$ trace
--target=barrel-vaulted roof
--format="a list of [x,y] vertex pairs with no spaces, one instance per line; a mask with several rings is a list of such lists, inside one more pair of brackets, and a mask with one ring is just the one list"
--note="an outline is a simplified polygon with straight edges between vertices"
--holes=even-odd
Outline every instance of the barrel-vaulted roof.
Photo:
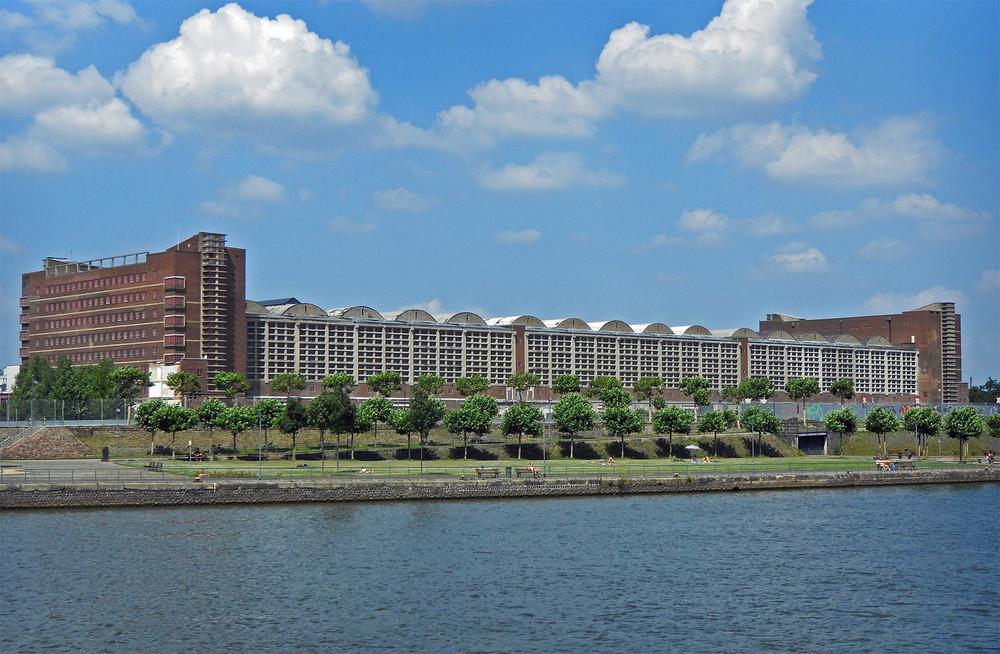
[[581,319],[577,318],[561,318],[559,319],[551,319],[543,321],[544,326],[549,328],[556,329],[583,330],[588,331],[593,327]]
[[881,336],[875,336],[868,339],[865,343],[868,345],[891,346],[891,343],[885,338]]
[[829,342],[829,340],[823,335],[817,332],[807,332],[809,333],[804,333],[797,336],[797,340],[801,341],[810,342]]
[[256,301],[250,300],[246,300],[246,314],[265,314],[269,313],[267,309],[260,303]]
[[757,332],[751,329],[743,327],[744,328],[735,328],[712,330],[711,331],[712,336],[724,338],[760,338]]
[[831,342],[835,343],[850,344],[856,345],[862,342],[856,337],[852,335],[848,334],[838,334],[836,335],[827,335],[827,339]]
[[670,327],[663,323],[657,322],[645,323],[631,325],[633,332],[647,334],[662,334],[669,335],[674,333]]
[[785,340],[794,341],[795,339],[789,332],[782,330],[778,330],[765,334],[760,335],[767,340]]
[[421,309],[408,309],[398,314],[394,319],[395,320],[401,322],[417,322],[436,323],[437,321],[433,316],[426,311]]
[[504,326],[521,325],[533,327],[544,328],[545,324],[541,320],[534,316],[528,315],[523,315],[519,316],[514,316],[491,318],[486,321],[489,326]]
[[611,320],[609,321],[601,321],[588,323],[590,327],[596,331],[621,332],[630,333],[634,331],[631,326],[624,322],[619,320]]
[[459,312],[446,319],[444,322],[450,324],[486,325],[486,321],[478,315],[472,312]]
[[358,319],[381,320],[385,320],[382,314],[372,308],[367,306],[360,305],[349,307],[331,309],[327,312],[329,316],[344,319]]
[[712,336],[711,332],[703,326],[699,325],[688,325],[686,326],[671,326],[671,330],[676,334],[703,336]]

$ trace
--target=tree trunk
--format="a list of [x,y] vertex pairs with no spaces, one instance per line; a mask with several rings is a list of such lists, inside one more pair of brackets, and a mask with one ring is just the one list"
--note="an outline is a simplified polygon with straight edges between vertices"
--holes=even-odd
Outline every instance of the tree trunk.
[[467,460],[467,432],[463,431],[463,435],[464,451],[463,458]]
[[324,450],[325,430],[320,428],[320,446],[321,466],[321,470],[325,470],[325,454]]
[[234,461],[237,454],[237,435],[234,431],[233,436],[233,445]]
[[292,444],[291,457],[293,464],[296,460],[296,437],[297,433],[293,431],[292,436]]
[[522,440],[523,434],[519,433],[518,438],[518,454],[517,458],[521,460],[521,452]]
[[374,420],[374,435],[372,447],[374,448],[377,447],[378,425],[378,420]]
[[571,434],[570,441],[570,458],[573,459],[574,457],[574,438],[575,434]]
[[337,436],[337,441],[335,458],[336,460],[336,468],[339,472],[339,451],[340,445],[341,435],[338,431]]
[[176,436],[176,432],[172,432],[171,454],[171,458],[172,460],[176,460],[176,451],[175,446]]
[[407,459],[410,460],[412,459],[411,446],[411,433],[407,431]]

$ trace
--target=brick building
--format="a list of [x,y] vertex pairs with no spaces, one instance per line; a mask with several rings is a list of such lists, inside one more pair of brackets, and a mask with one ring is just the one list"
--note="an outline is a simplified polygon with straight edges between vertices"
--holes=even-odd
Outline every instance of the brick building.
[[829,337],[853,336],[863,341],[873,338],[884,338],[894,346],[913,349],[919,352],[918,390],[922,403],[968,403],[968,385],[962,382],[961,347],[961,316],[955,313],[954,302],[938,302],[917,309],[896,314],[820,319],[805,319],[779,314],[768,314],[767,320],[759,322],[760,334],[783,331],[796,336],[817,333]]
[[226,247],[224,234],[200,233],[162,252],[127,254],[86,261],[46,257],[42,270],[22,275],[20,353],[22,362],[41,355],[53,363],[64,354],[75,364],[94,364],[105,358],[147,369],[154,364],[174,364],[198,376],[204,390],[218,371],[244,371],[246,363],[245,296],[245,250]]

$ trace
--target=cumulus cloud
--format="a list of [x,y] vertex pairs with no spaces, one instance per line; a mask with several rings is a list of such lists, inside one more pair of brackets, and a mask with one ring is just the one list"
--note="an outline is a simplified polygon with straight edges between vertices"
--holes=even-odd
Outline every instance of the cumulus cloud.
[[964,305],[968,303],[968,299],[962,292],[938,285],[911,295],[899,293],[884,293],[875,295],[866,300],[864,305],[867,309],[877,313],[894,313],[914,309],[938,302],[953,302],[957,305]]
[[8,43],[19,41],[29,50],[36,52],[53,53],[66,49],[76,42],[76,33],[102,27],[110,21],[122,25],[141,23],[132,5],[121,0],[47,0],[40,2],[29,2],[22,5],[23,11],[0,10],[0,30]]
[[264,177],[256,175],[249,175],[240,181],[226,186],[218,190],[218,198],[206,200],[198,206],[197,211],[204,214],[236,218],[258,218],[262,216],[262,204],[280,202],[286,199],[286,188],[279,183]]
[[576,153],[546,153],[538,156],[532,163],[524,165],[511,164],[499,170],[488,171],[480,176],[480,184],[485,188],[492,190],[536,190],[559,189],[574,185],[599,186],[622,186],[626,180],[620,175],[604,172],[589,171],[584,168],[582,158]]
[[900,259],[909,254],[912,249],[910,245],[897,238],[892,238],[883,237],[870,240],[857,252],[863,258],[875,260],[895,260]]
[[424,211],[431,207],[432,203],[427,199],[416,193],[401,187],[396,189],[391,189],[383,191],[376,191],[373,195],[374,204],[377,208],[398,211],[410,211],[415,212]]
[[763,170],[771,178],[786,181],[805,181],[834,186],[880,186],[922,181],[941,158],[942,148],[930,135],[933,126],[926,119],[907,117],[888,118],[872,129],[860,129],[850,136],[823,130],[814,131],[802,126],[785,126],[775,122],[763,125],[746,123],[699,136],[689,150],[687,157],[689,162],[698,162],[710,159],[737,161],[746,168]]
[[717,213],[710,209],[706,209],[686,210],[682,212],[681,218],[679,224],[680,229],[684,231],[695,232],[717,232],[726,229],[729,225],[729,219],[723,214]]
[[542,236],[538,230],[530,228],[522,231],[502,231],[493,234],[491,238],[493,242],[503,244],[523,244],[535,242]]
[[821,272],[827,268],[827,258],[820,250],[803,243],[792,243],[787,245],[779,252],[768,257],[769,263],[780,267],[789,272]]
[[853,209],[828,211],[815,214],[810,220],[810,224],[820,229],[844,229],[879,221],[893,223],[908,229],[916,228],[918,233],[925,237],[952,240],[958,240],[981,235],[992,219],[992,215],[950,203],[942,202],[930,194],[905,193],[888,202],[875,198],[868,198]]
[[0,236],[0,253],[8,255],[18,254],[24,251],[20,243],[12,239],[6,237]]
[[345,234],[359,234],[368,233],[373,231],[378,227],[370,217],[366,216],[361,220],[357,220],[344,216],[339,216],[331,221],[329,226],[332,231]]
[[249,175],[238,183],[234,190],[233,195],[240,199],[254,201],[266,201],[273,202],[285,199],[285,188],[281,184],[260,176],[254,175]]
[[31,115],[55,105],[68,105],[110,100],[114,95],[113,86],[92,66],[73,74],[56,66],[54,59],[26,54],[4,56],[0,61],[0,110],[6,113]]
[[785,217],[773,212],[769,212],[761,216],[745,220],[743,224],[750,234],[756,236],[774,236],[792,233],[800,231],[800,227],[793,221]]
[[515,78],[488,81],[469,91],[473,106],[458,105],[440,113],[433,131],[440,141],[490,145],[498,138],[514,136],[586,137],[595,135],[599,121],[620,110],[650,117],[686,118],[710,115],[739,115],[748,109],[785,103],[801,96],[817,77],[812,68],[821,53],[805,13],[811,0],[728,0],[707,27],[691,35],[650,35],[650,27],[632,22],[612,32],[598,59],[595,76],[576,85],[559,75],[542,76],[537,83]]
[[977,287],[980,292],[995,292],[1000,289],[1000,270],[993,269],[995,270],[987,270],[982,273]]
[[272,19],[258,17],[233,3],[214,11],[204,10],[182,22],[178,38],[151,47],[117,79],[123,93],[145,114],[176,130],[195,127],[244,129],[259,120],[312,119],[326,125],[355,124],[369,117],[377,98],[369,82],[367,70],[359,65],[344,42],[334,43],[308,31],[306,24],[285,14]]

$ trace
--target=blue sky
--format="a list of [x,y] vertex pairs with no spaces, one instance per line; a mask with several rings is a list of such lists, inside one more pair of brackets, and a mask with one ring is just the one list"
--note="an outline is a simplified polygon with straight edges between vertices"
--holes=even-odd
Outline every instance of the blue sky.
[[294,297],[328,308],[364,304],[388,313],[418,306],[438,315],[470,309],[485,317],[530,314],[540,317],[753,328],[772,311],[812,318],[904,311],[935,301],[954,301],[963,319],[964,378],[1000,377],[1000,182],[998,2],[821,2],[746,0],[723,2],[244,2],[240,4],[53,0],[3,3],[0,16],[0,364],[17,362],[20,273],[38,269],[45,255],[86,259],[163,248],[198,231],[217,231],[248,252],[248,298]]

